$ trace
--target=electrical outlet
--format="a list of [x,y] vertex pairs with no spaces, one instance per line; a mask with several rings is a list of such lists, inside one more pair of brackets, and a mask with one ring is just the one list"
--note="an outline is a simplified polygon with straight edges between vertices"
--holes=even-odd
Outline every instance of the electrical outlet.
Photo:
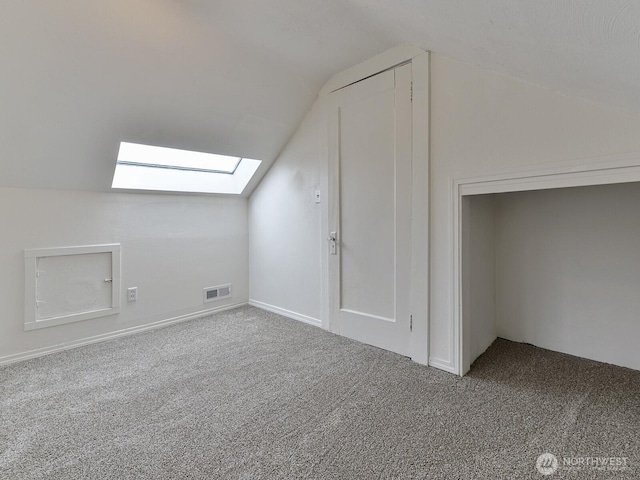
[[131,287],[127,289],[127,301],[129,302],[133,302],[137,301],[137,287]]

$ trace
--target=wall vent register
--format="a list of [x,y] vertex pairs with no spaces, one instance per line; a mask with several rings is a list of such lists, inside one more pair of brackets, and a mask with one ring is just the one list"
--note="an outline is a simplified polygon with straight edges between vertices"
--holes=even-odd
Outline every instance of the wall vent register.
[[208,287],[203,290],[203,299],[204,303],[210,302],[225,298],[231,297],[231,284],[226,284],[228,285],[224,285],[213,287]]

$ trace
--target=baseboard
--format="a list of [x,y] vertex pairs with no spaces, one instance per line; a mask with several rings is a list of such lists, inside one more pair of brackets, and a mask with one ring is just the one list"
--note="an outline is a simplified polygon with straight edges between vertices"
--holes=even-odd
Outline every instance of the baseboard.
[[448,373],[457,374],[456,370],[454,366],[451,362],[441,360],[430,357],[429,360],[428,365],[435,368],[448,372]]
[[274,313],[296,320],[318,327],[322,327],[322,323],[321,320],[278,307],[255,300],[250,299],[248,303],[252,306]]
[[197,312],[154,322],[147,324],[128,328],[108,333],[82,339],[49,347],[45,347],[24,352],[0,357],[0,366],[19,362],[92,344],[107,341],[114,339],[164,327],[174,324],[194,319],[215,313],[236,308],[248,304],[245,302],[202,310]]

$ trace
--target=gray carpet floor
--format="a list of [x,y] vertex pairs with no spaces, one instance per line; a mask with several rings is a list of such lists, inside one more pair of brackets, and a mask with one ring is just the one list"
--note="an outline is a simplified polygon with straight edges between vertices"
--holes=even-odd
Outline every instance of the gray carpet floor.
[[[541,453],[551,452],[560,460],[560,468],[550,478],[640,478],[640,372],[594,362],[498,339],[475,364],[470,374],[463,379],[403,358],[249,306],[197,320],[0,368],[0,479],[498,479],[543,478],[536,469],[536,460]],[[598,470],[591,466],[570,470],[562,458],[625,457],[627,469],[619,471]]]

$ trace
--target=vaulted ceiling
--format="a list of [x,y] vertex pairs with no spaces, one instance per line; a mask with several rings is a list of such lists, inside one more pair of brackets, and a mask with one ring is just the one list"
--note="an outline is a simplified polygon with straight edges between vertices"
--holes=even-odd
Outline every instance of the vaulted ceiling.
[[111,0],[102,2],[81,0],[19,0],[2,2],[0,26],[0,186],[109,191],[118,145],[121,140],[264,159],[258,178],[267,170],[310,106],[324,82],[334,74],[398,44],[405,43],[504,73],[571,95],[587,98],[640,115],[640,3],[633,0],[483,0]]

